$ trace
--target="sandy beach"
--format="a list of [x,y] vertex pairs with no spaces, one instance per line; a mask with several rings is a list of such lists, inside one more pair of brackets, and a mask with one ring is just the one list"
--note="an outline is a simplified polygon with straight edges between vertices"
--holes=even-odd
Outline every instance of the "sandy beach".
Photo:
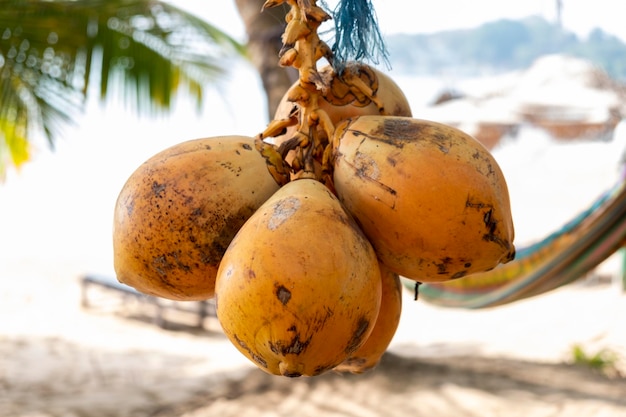
[[[306,416],[401,416],[406,415],[485,416],[626,416],[626,381],[620,373],[606,376],[587,368],[571,365],[573,346],[579,346],[591,354],[605,349],[618,356],[618,371],[626,372],[626,328],[622,319],[626,313],[626,295],[618,284],[599,276],[532,299],[489,310],[468,311],[442,308],[416,301],[406,292],[401,325],[387,355],[376,369],[363,375],[327,374],[319,377],[292,379],[267,375],[253,366],[224,338],[214,317],[206,319],[204,330],[193,329],[178,321],[168,329],[161,329],[149,321],[149,309],[133,302],[121,304],[118,295],[93,292],[91,309],[80,307],[79,273],[60,266],[58,272],[42,271],[26,264],[12,275],[19,284],[2,290],[0,305],[0,416],[11,417],[91,416],[96,417],[161,416],[286,416],[295,413]],[[49,278],[44,284],[37,275],[46,273]]]

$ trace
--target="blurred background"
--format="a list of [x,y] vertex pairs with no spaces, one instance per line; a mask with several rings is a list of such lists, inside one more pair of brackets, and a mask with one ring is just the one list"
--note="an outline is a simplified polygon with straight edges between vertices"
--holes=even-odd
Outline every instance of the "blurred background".
[[[264,129],[280,96],[295,78],[276,66],[285,9],[259,17],[262,0],[88,1],[0,1],[0,317],[0,416],[115,416],[182,415],[210,404],[223,406],[192,415],[282,415],[306,404],[319,404],[324,395],[314,383],[266,382],[220,335],[219,325],[210,317],[204,331],[177,331],[122,317],[128,311],[109,300],[104,309],[81,309],[80,277],[89,274],[112,275],[111,223],[116,197],[129,175],[145,160],[162,149],[188,139],[236,134],[253,136]],[[405,92],[415,116],[461,127],[488,147],[501,165],[510,187],[518,247],[540,241],[589,207],[604,192],[619,183],[626,147],[626,60],[626,28],[620,20],[620,1],[537,0],[521,2],[473,1],[471,8],[457,0],[438,1],[424,6],[408,0],[372,1],[389,55],[389,62],[372,63],[389,74]],[[576,346],[582,359],[607,351],[616,376],[626,354],[623,284],[624,249],[602,262],[573,286],[513,304],[479,312],[408,303],[392,354],[431,359],[434,368],[423,369],[424,391],[452,397],[456,408],[480,385],[481,393],[474,400],[486,405],[481,415],[507,415],[508,401],[529,394],[533,407],[525,415],[559,409],[554,415],[572,410],[566,403],[590,412],[585,415],[626,415],[623,378],[601,379],[569,396],[558,388],[563,375],[539,365],[572,362]],[[467,354],[493,374],[509,368],[519,382],[518,366],[557,380],[557,399],[547,399],[550,387],[519,387],[491,398],[457,357]],[[239,409],[225,400],[253,393],[258,403],[267,384],[273,384],[268,409]],[[321,412],[320,406],[302,409],[314,415],[390,415],[369,407]],[[417,366],[397,361],[362,380],[376,388],[375,378]],[[451,372],[450,367],[464,370],[457,385],[442,385],[433,377]],[[451,412],[448,403],[426,397],[423,404]],[[485,358],[505,358],[522,362],[484,362]],[[331,381],[342,401],[349,395]],[[332,41],[331,22],[323,35]],[[280,81],[270,86],[269,70]],[[322,3],[331,11],[337,2]],[[420,325],[414,317],[427,317]]]

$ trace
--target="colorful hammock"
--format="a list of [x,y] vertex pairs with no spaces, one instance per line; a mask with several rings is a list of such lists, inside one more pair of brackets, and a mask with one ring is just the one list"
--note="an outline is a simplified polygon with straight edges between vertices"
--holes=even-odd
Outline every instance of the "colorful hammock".
[[[433,304],[448,307],[475,309],[492,307],[520,300],[547,292],[582,278],[626,243],[626,168],[616,184],[602,195],[585,210],[558,230],[540,241],[527,247],[519,249],[515,260],[487,272],[473,275],[449,282],[424,284],[419,287],[419,298]],[[406,280],[405,285],[413,290],[414,282]]]

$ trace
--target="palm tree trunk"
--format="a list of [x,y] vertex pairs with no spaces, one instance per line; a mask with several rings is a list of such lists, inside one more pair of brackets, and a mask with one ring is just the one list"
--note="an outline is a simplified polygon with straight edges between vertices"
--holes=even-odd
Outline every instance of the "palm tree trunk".
[[261,78],[263,86],[267,96],[267,108],[269,120],[272,120],[276,109],[283,96],[290,86],[296,81],[298,76],[297,71],[292,68],[283,68],[278,65],[278,54],[282,46],[281,36],[285,27],[285,16],[288,11],[287,6],[274,7],[260,12],[265,0],[235,0],[238,9],[246,29],[248,40],[248,49],[250,58],[253,64],[257,69]]

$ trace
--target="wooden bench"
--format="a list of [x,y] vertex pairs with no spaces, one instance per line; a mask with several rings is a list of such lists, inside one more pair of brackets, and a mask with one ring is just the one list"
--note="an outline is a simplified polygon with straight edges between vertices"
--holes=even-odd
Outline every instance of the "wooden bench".
[[121,283],[116,279],[106,275],[89,274],[81,277],[80,281],[81,285],[81,305],[84,309],[92,307],[89,297],[89,289],[92,287],[108,290],[121,295],[125,298],[131,297],[142,303],[152,305],[155,312],[153,319],[154,324],[162,328],[166,328],[169,321],[165,319],[167,315],[169,319],[168,311],[174,311],[183,313],[195,317],[195,327],[200,328],[204,328],[204,322],[207,317],[216,317],[215,306],[214,300],[192,301],[177,301],[169,300],[144,294],[127,285]]

